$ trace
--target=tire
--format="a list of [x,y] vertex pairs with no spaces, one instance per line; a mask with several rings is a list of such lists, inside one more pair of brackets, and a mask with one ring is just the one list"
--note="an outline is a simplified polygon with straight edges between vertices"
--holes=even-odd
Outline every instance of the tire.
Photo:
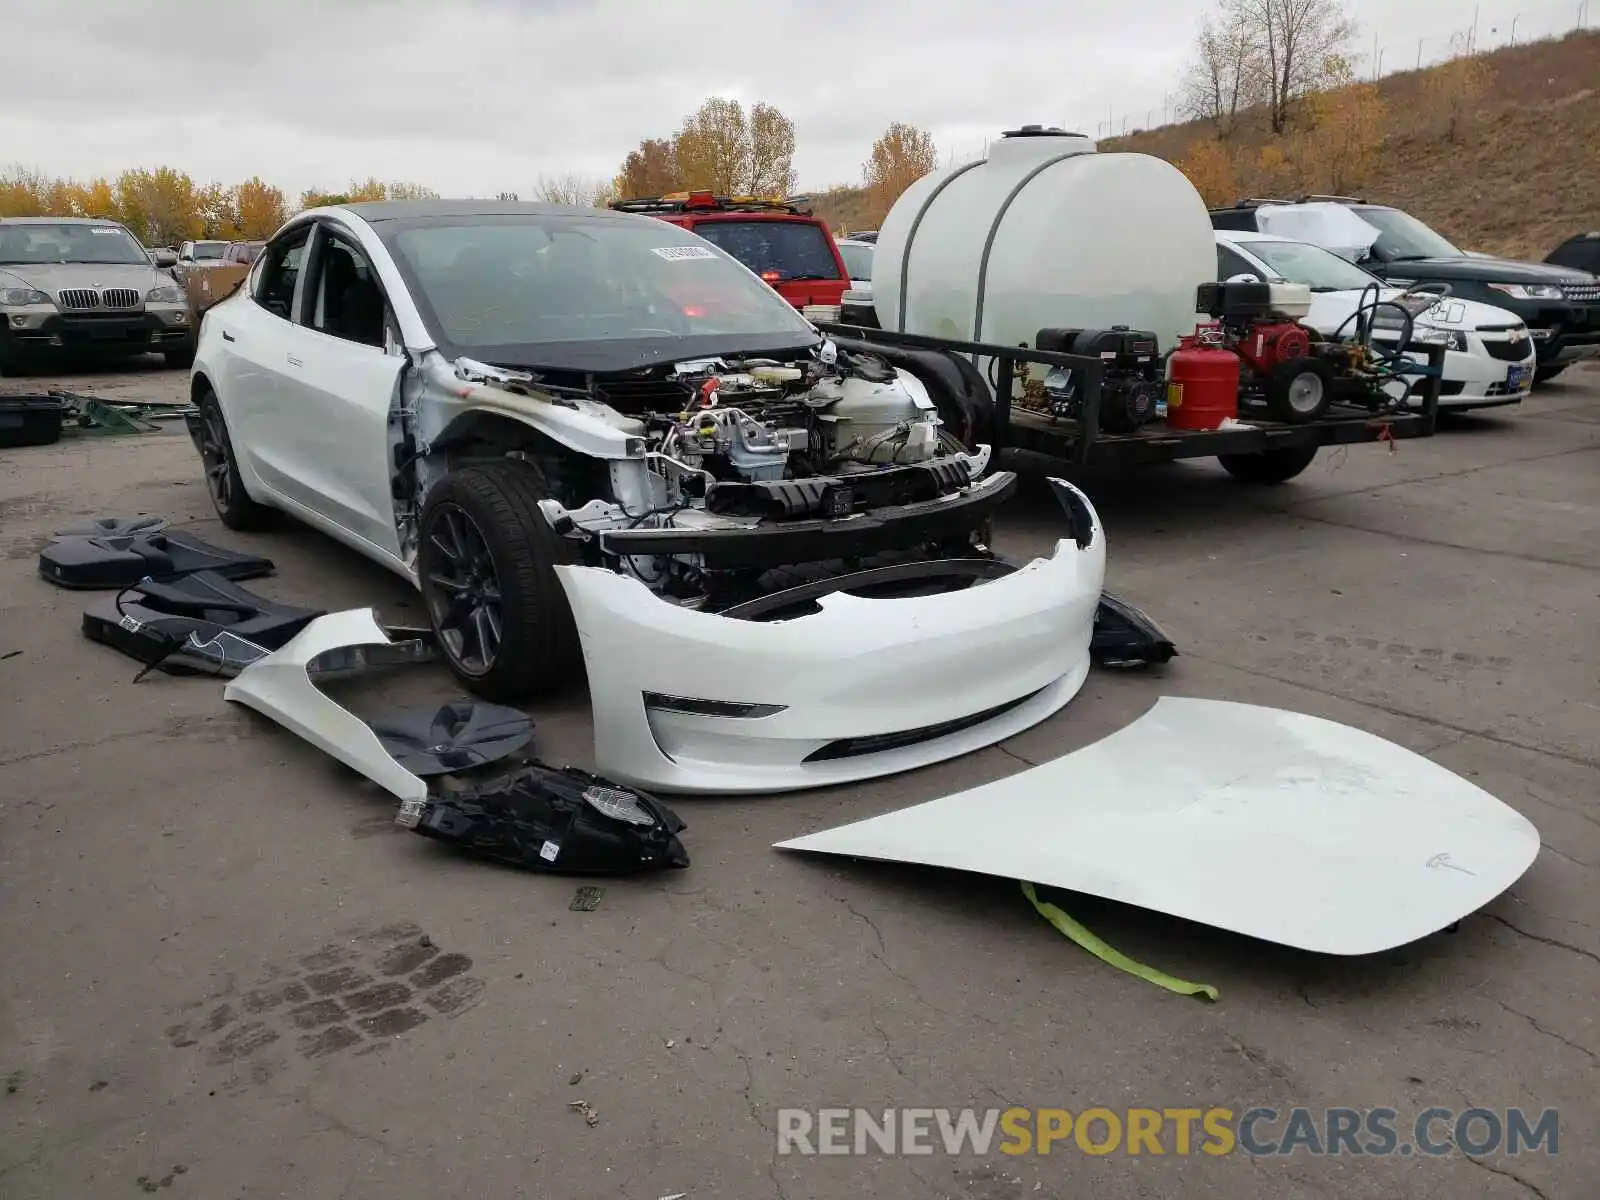
[[208,491],[218,517],[228,529],[247,531],[266,527],[273,519],[273,510],[253,500],[245,490],[222,410],[214,391],[207,387],[201,393],[197,402],[202,424],[201,453]]
[[195,347],[191,345],[183,349],[163,352],[164,364],[168,369],[182,369],[186,370],[193,366],[196,354]]
[[1266,388],[1267,407],[1273,419],[1290,424],[1305,424],[1315,421],[1326,412],[1333,399],[1333,381],[1331,371],[1323,361],[1310,358],[1294,358],[1279,364],[1273,371]]
[[1301,474],[1315,458],[1319,447],[1314,446],[1292,447],[1253,453],[1218,455],[1219,464],[1239,482],[1255,485],[1273,485],[1285,482]]
[[1554,364],[1546,366],[1536,366],[1534,376],[1534,384],[1542,384],[1558,376],[1572,364]]
[[[447,665],[469,691],[485,700],[508,704],[560,690],[582,677],[582,653],[570,607],[554,568],[574,559],[567,543],[554,532],[536,506],[549,495],[543,476],[532,464],[511,460],[468,466],[445,477],[429,493],[419,520],[418,578],[425,606]],[[483,642],[495,643],[484,652]]]

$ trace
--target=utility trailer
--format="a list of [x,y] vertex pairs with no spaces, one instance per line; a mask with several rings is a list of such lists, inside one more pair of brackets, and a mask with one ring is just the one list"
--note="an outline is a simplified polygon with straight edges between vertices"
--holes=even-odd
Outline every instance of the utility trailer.
[[[937,401],[944,390],[928,370],[930,359],[942,355],[955,362],[963,379],[983,378],[974,363],[987,358],[997,367],[988,381],[994,401],[987,419],[973,419],[971,403],[948,406],[964,414],[963,440],[989,442],[997,463],[1004,452],[1030,454],[1073,467],[1139,466],[1191,458],[1215,457],[1234,477],[1249,483],[1280,483],[1303,472],[1322,447],[1433,436],[1435,431],[1445,346],[1429,344],[1406,350],[1409,355],[1427,360],[1425,368],[1407,373],[1420,376],[1421,410],[1376,411],[1337,398],[1321,416],[1304,423],[1288,423],[1241,410],[1238,424],[1211,430],[1188,430],[1153,421],[1127,433],[1109,431],[1102,427],[1101,408],[1106,365],[1098,358],[1028,347],[964,341],[841,324],[818,325],[844,349],[869,349],[920,376]],[[1082,374],[1081,404],[1076,419],[1054,417],[1017,406],[1015,389],[1018,364],[1062,367]]]

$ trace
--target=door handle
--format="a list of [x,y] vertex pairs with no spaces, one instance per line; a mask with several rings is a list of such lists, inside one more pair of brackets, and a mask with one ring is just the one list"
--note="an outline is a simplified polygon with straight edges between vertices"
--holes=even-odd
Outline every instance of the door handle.
[[287,356],[287,362],[290,367],[299,367],[303,366],[302,360],[291,354]]
[[236,340],[235,336],[226,330],[222,330],[221,336],[224,341],[231,342],[235,342]]

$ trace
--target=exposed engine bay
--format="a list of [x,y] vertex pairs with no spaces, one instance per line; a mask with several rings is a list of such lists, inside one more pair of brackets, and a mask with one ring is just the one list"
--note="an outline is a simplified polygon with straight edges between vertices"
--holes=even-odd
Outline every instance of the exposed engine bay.
[[945,427],[927,388],[917,376],[868,351],[844,350],[826,338],[802,359],[724,356],[681,361],[618,376],[590,376],[578,386],[464,360],[453,364],[456,379],[532,396],[568,409],[626,439],[626,455],[585,463],[571,454],[510,451],[536,464],[552,486],[539,508],[554,530],[575,545],[580,559],[634,576],[674,603],[714,609],[771,589],[766,571],[828,561],[839,571],[857,570],[885,551],[941,556],[985,556],[988,513],[1015,488],[1010,473],[983,478],[991,457],[986,445],[971,452]]

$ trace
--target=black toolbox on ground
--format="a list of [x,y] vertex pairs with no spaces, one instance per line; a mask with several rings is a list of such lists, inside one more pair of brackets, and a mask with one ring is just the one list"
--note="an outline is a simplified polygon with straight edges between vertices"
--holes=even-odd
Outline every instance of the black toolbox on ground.
[[64,404],[58,397],[40,394],[14,395],[0,394],[0,448],[50,444],[61,439]]

